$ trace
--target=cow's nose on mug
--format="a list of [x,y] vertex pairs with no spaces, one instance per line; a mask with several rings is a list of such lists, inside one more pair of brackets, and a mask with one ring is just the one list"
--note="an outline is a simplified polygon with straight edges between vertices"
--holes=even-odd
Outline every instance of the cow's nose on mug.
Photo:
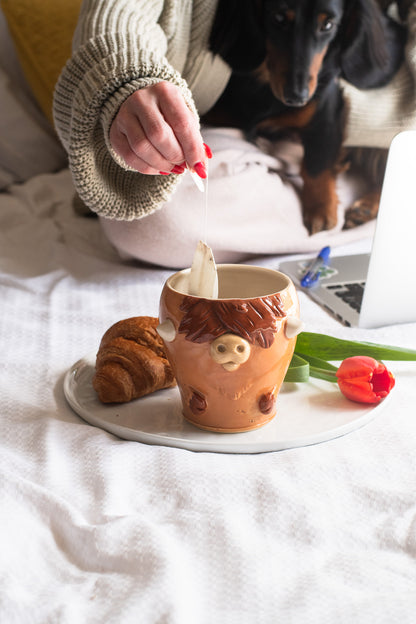
[[215,362],[223,366],[227,370],[234,370],[247,361],[250,355],[250,344],[243,338],[234,334],[225,334],[212,341],[210,350],[211,356]]

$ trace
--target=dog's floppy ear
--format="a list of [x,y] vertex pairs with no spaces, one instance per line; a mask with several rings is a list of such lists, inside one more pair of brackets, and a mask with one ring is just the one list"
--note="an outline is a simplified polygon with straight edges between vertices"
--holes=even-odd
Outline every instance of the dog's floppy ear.
[[230,66],[235,71],[242,72],[255,70],[262,62],[266,56],[265,39],[261,23],[261,8],[262,2],[258,0],[219,0],[216,14],[210,38],[210,46],[212,51],[220,55]]
[[347,0],[342,26],[341,71],[344,78],[359,88],[372,88],[384,85],[393,75],[397,69],[402,59],[402,47],[398,41],[404,36],[400,26],[384,15],[375,0]]

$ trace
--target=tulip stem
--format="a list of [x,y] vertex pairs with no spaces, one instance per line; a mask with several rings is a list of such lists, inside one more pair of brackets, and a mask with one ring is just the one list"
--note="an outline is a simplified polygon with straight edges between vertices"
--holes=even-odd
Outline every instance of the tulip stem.
[[328,382],[337,383],[337,378],[336,373],[329,370],[313,366],[310,366],[309,370],[310,376],[328,381]]
[[296,351],[299,357],[305,360],[309,363],[309,376],[319,378],[331,382],[337,382],[336,374],[338,367],[322,359],[309,354],[299,353]]

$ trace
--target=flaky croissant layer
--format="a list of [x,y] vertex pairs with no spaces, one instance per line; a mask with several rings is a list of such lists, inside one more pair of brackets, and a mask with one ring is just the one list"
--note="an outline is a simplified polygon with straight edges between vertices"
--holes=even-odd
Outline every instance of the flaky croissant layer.
[[116,403],[127,402],[164,388],[174,386],[176,382],[170,365],[166,357],[163,342],[156,330],[159,321],[156,317],[142,316],[125,319],[117,322],[106,331],[102,338],[96,358],[96,368],[92,384],[101,402],[106,403]]

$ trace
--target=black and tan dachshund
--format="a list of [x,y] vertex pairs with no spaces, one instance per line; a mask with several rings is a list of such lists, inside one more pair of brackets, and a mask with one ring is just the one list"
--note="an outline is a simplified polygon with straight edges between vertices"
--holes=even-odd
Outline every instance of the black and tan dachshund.
[[222,57],[232,68],[232,74],[224,93],[203,121],[223,125],[229,125],[243,129],[251,139],[262,135],[272,140],[280,135],[283,129],[294,129],[300,136],[304,150],[304,155],[301,174],[303,179],[302,199],[304,222],[311,233],[334,227],[337,221],[336,176],[340,169],[342,145],[348,112],[338,78],[343,78],[360,89],[380,87],[390,80],[402,62],[406,33],[404,27],[386,15],[375,0],[219,0],[210,42],[212,51]]

